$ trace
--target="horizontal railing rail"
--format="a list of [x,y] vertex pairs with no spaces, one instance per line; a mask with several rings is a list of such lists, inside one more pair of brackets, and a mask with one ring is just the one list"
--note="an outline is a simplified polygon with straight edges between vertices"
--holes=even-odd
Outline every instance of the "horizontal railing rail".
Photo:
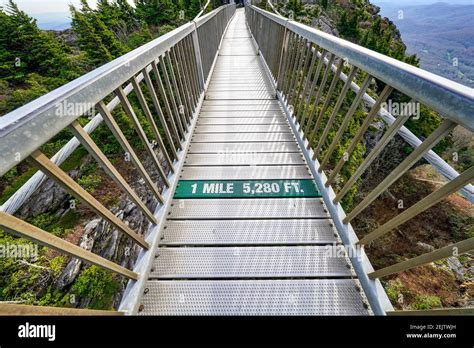
[[[460,191],[472,204],[474,192],[472,184],[474,177],[474,167],[469,168],[460,174],[431,150],[458,125],[470,132],[474,132],[474,90],[449,80],[320,31],[252,6],[246,6],[247,21],[265,64],[273,78],[279,98],[285,106],[290,120],[301,139],[305,154],[313,167],[328,207],[344,242],[352,249],[366,245],[395,229],[455,192]],[[446,184],[359,240],[350,223],[376,199],[423,157],[449,180]],[[354,207],[346,214],[340,205],[343,199],[396,134],[400,135],[414,150]],[[383,309],[379,301],[380,296],[378,278],[382,277],[451,256],[456,256],[474,249],[472,238],[376,271],[369,265],[354,267],[377,314],[391,310]],[[398,117],[394,117],[386,106],[390,96],[394,92],[400,93],[437,112],[442,118],[440,125],[425,140],[420,140],[404,125],[409,118],[407,102]],[[343,169],[377,116],[385,122],[386,130],[373,149],[369,152],[347,180],[341,184],[337,182]],[[357,110],[364,105],[368,108],[365,117],[357,127],[355,134],[346,144],[341,155],[341,142]],[[377,97],[370,88],[376,79],[383,88]],[[344,102],[349,106],[343,113]]]
[[[203,73],[203,67],[217,56],[219,44],[208,45],[201,42],[199,36],[212,34],[218,43],[235,9],[235,5],[227,5],[216,9],[193,22],[184,25],[117,59],[63,86],[0,118],[0,176],[23,161],[39,170],[0,207],[0,227],[15,235],[109,270],[130,280],[129,289],[145,274],[139,261],[152,253],[151,246],[156,244],[158,232],[156,228],[160,222],[156,212],[169,203],[170,197],[167,193],[176,181],[177,171],[183,160],[184,145],[187,141],[201,104],[208,75]],[[131,238],[142,250],[132,271],[13,216],[47,179],[51,179],[72,196],[110,224],[113,228]],[[59,167],[81,144],[95,161],[135,205],[149,222],[148,231],[145,235],[133,229],[123,221]],[[104,153],[90,136],[103,122],[114,137],[155,200],[154,206],[147,205],[121,172]],[[66,128],[75,136],[50,159],[42,152],[40,148]],[[120,107],[132,125],[134,133],[141,144],[142,150],[137,149],[126,135],[112,111]],[[47,309],[40,310],[36,307],[4,305],[0,304],[0,314],[49,313]],[[85,114],[90,114],[94,109],[98,111],[85,126],[81,126]],[[137,104],[131,102],[130,93],[136,97]],[[83,312],[88,316],[100,312]],[[65,313],[77,313],[68,309]],[[79,107],[70,109],[70,105]]]

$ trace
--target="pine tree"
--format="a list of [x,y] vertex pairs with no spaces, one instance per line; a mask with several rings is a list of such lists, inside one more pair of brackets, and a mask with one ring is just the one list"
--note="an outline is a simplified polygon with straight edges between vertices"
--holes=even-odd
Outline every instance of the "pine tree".
[[343,11],[338,24],[338,28],[341,35],[346,38],[356,39],[358,36],[358,15],[359,14],[355,13],[348,18],[347,12]]
[[294,15],[297,16],[303,11],[303,5],[301,1],[302,0],[289,0],[287,5],[287,9],[291,11],[293,11]]
[[194,18],[201,10],[201,1],[199,0],[191,0],[190,3],[190,14],[191,18]]
[[99,65],[105,62],[112,60],[112,55],[103,42],[101,37],[97,35],[94,28],[87,19],[85,14],[77,10],[74,6],[70,6],[70,10],[72,18],[72,28],[78,37],[78,44],[81,50],[83,50],[93,65]]
[[150,25],[154,25],[171,24],[177,17],[177,8],[173,1],[169,0],[136,0],[135,7],[136,5],[136,12],[139,18],[145,22]]
[[92,10],[88,5],[86,0],[81,0],[81,9],[79,10],[72,6],[70,7],[72,18],[72,27],[74,31],[78,36],[79,47],[86,52],[93,65],[97,66],[120,56],[127,52],[129,48],[119,41],[116,34],[113,30],[114,24],[116,31],[121,21],[119,17],[118,8],[105,0],[100,0],[97,10]]
[[20,83],[29,73],[34,72],[46,76],[64,79],[70,79],[79,75],[81,73],[75,69],[70,58],[71,50],[65,45],[63,41],[55,39],[52,35],[39,29],[35,20],[19,9],[14,2],[11,0],[6,8],[0,11],[0,68],[1,76]]

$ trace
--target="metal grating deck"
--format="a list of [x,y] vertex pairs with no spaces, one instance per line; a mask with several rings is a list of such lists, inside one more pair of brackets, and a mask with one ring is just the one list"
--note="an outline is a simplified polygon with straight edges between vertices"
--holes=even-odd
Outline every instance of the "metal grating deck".
[[194,134],[192,138],[192,142],[205,142],[209,143],[216,142],[236,142],[240,143],[247,142],[259,142],[292,141],[296,143],[295,139],[293,134],[289,132],[281,133],[265,133],[261,132],[259,133],[208,133]]
[[366,304],[362,300],[358,281],[339,279],[322,279],[320,280],[224,280],[202,281],[149,281],[146,288],[147,292],[142,299],[143,309],[140,314],[145,315],[282,315],[366,315],[370,314]]
[[310,278],[323,277],[348,277],[352,275],[348,265],[348,260],[337,252],[341,247],[328,245],[330,246],[312,246],[230,247],[162,248],[158,251],[150,278],[188,279],[203,278],[290,278],[304,277]]
[[213,124],[211,125],[197,125],[195,129],[195,134],[204,133],[244,133],[248,132],[251,133],[266,132],[264,133],[273,132],[290,132],[289,124],[275,124],[251,125],[247,124],[235,125],[221,125]]
[[300,150],[297,144],[293,142],[265,142],[263,143],[194,143],[189,145],[188,153],[242,153],[278,152],[280,153],[287,152],[292,152],[299,153]]
[[287,124],[287,120],[280,116],[275,116],[273,117],[244,117],[246,118],[240,117],[235,117],[223,118],[216,120],[213,118],[203,118],[199,120],[198,125],[204,126],[205,125],[220,125],[218,126],[227,125],[258,125],[281,124]]
[[181,246],[198,245],[202,246],[213,245],[294,245],[317,244],[334,244],[338,242],[337,235],[329,219],[303,219],[273,220],[215,220],[193,221],[169,220],[164,227],[162,234],[161,245],[165,246]]
[[[180,176],[180,189],[187,187],[186,199],[172,199],[160,235],[159,245],[139,307],[139,315],[367,315],[371,313],[349,261],[342,248],[340,240],[321,198],[312,196],[302,180],[313,179],[298,145],[254,47],[246,27],[243,11],[239,10],[229,24],[191,140]],[[236,198],[247,188],[246,198]],[[269,199],[271,192],[279,194]]]
[[180,179],[185,180],[195,179],[198,180],[206,179],[210,180],[215,179],[221,179],[228,180],[233,179],[237,180],[246,179],[285,179],[289,178],[298,179],[307,179],[312,178],[306,165],[294,166],[273,165],[275,166],[223,166],[219,167],[211,166],[196,166],[191,169],[193,170],[186,170],[181,173]]
[[186,156],[185,163],[186,166],[205,165],[270,165],[276,164],[295,165],[301,165],[305,164],[303,156],[299,153],[244,153],[230,152],[228,153],[198,154],[191,153]]
[[248,219],[255,218],[321,218],[328,219],[329,217],[324,208],[322,199],[318,198],[267,198],[265,199],[243,198],[237,199],[174,199],[171,205],[168,216],[169,219],[207,219],[214,218],[227,219],[244,218]]

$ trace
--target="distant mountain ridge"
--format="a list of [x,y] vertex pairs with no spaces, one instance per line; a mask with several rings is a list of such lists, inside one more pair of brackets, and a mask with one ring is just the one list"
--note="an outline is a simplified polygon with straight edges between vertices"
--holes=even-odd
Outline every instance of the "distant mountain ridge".
[[409,6],[391,3],[376,2],[381,8],[381,15],[387,17],[395,23],[400,31],[404,42],[407,46],[407,52],[416,54],[420,59],[421,67],[427,70],[438,74],[470,87],[474,87],[474,5],[450,4],[442,2],[427,5]]
[[70,19],[71,14],[68,12],[53,12],[51,13],[44,13],[32,14],[31,16],[36,19],[39,28],[45,30],[63,30],[71,28],[71,17]]

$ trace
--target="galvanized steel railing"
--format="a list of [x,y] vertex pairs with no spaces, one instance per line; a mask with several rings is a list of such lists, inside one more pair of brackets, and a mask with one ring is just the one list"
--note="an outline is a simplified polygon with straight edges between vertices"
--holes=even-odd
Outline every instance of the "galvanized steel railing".
[[[470,131],[474,131],[474,90],[438,76],[320,31],[252,6],[246,6],[247,21],[265,64],[275,83],[278,97],[287,108],[290,121],[299,135],[309,161],[315,169],[316,179],[326,191],[323,195],[344,242],[351,248],[365,245],[382,236],[459,190],[472,204],[474,191],[472,184],[474,177],[474,167],[470,168],[459,174],[431,149],[456,126],[460,125]],[[423,157],[448,179],[448,183],[359,240],[352,229],[350,222]],[[395,135],[399,135],[413,147],[413,151],[374,189],[346,215],[340,204],[342,199]],[[374,271],[368,262],[354,266],[376,313],[383,313],[391,308],[379,302],[384,297],[377,279],[395,273],[474,249],[474,237],[379,270]],[[403,114],[396,118],[384,107],[387,97],[396,90],[438,112],[444,119],[440,126],[422,142],[403,125],[410,118]],[[339,192],[335,192],[331,186],[377,115],[384,120],[388,128],[376,145]],[[328,163],[357,109],[364,102],[370,109],[345,152],[345,156],[339,158],[335,167],[329,170]],[[350,89],[356,93],[341,123],[336,126],[335,121]],[[376,100],[366,92],[374,79],[381,81],[386,85]],[[332,141],[328,142],[328,135],[331,130],[337,131]],[[363,77],[360,87],[355,81],[358,75]],[[325,155],[321,155],[323,146],[326,150]],[[331,112],[329,107],[335,101]]]
[[[40,170],[0,208],[0,227],[14,234],[107,269],[130,279],[125,298],[134,292],[146,272],[152,249],[157,242],[161,213],[165,204],[170,198],[169,193],[177,181],[176,177],[183,160],[183,151],[202,101],[206,83],[218,51],[220,42],[226,27],[235,10],[234,3],[216,9],[101,67],[0,118],[0,176],[24,160]],[[121,232],[133,239],[142,249],[134,270],[130,270],[57,237],[13,216],[47,178],[53,179],[65,190]],[[138,207],[150,222],[149,232],[145,237],[135,231],[110,211],[62,170],[59,165],[65,161],[79,145],[83,145],[101,167]],[[148,208],[111,162],[89,136],[102,122],[106,124],[158,202],[158,206],[153,211]],[[136,134],[144,146],[145,152],[160,180],[155,182],[114,118],[111,112],[120,105],[133,124]],[[38,149],[67,127],[75,136],[52,158],[48,158]],[[11,314],[58,314],[55,310],[48,308],[8,305],[0,305],[0,313]],[[65,112],[63,105],[79,105],[84,113],[96,108],[99,112],[83,128],[77,120],[83,113]],[[150,139],[145,133],[143,120],[139,120],[128,96],[133,91],[154,137]],[[122,311],[132,311],[133,301],[129,299]],[[93,311],[69,311],[68,314],[94,314]],[[145,94],[151,98],[151,106],[147,101]],[[102,316],[103,310],[96,313]]]

